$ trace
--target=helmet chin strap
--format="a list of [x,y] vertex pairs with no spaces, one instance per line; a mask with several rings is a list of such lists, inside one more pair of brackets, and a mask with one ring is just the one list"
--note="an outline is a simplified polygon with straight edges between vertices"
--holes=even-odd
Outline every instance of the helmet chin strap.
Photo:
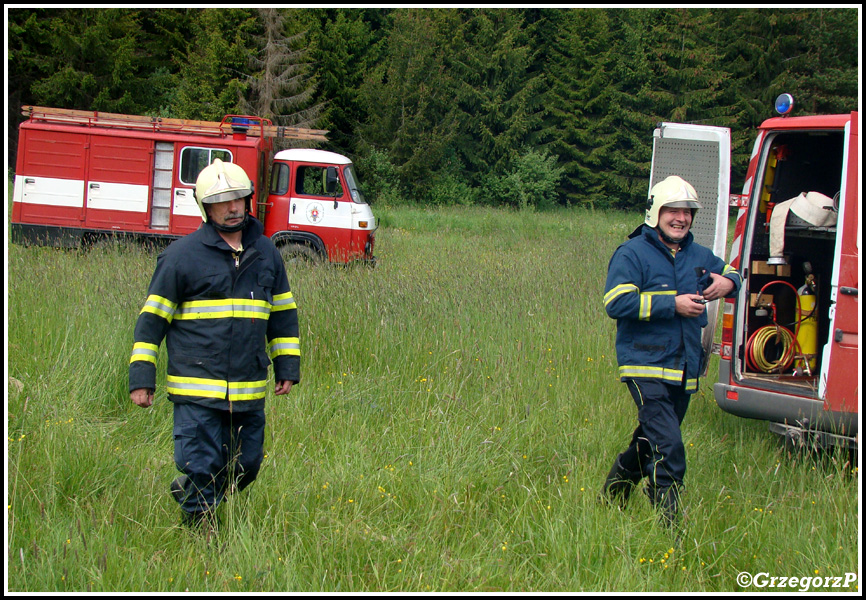
[[664,233],[660,227],[655,228],[662,240],[668,243],[673,244],[679,244],[683,242],[685,238],[685,236],[678,240],[671,237]]
[[239,223],[235,225],[229,226],[218,224],[211,219],[208,214],[208,221],[213,227],[219,231],[227,233],[233,233],[242,230],[246,226],[248,219],[248,214],[245,210],[243,220]]

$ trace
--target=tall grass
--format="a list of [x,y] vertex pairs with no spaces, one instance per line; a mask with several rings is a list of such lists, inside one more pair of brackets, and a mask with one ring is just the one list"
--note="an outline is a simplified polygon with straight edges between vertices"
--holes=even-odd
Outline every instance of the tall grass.
[[380,211],[376,269],[297,266],[289,273],[301,319],[302,381],[287,397],[269,397],[266,459],[256,484],[220,506],[221,525],[216,536],[184,530],[167,485],[176,475],[172,457],[171,412],[164,388],[164,348],[155,406],[144,411],[129,402],[126,382],[133,327],[154,265],[155,255],[135,246],[106,246],[84,252],[10,246],[8,270],[7,537],[8,590],[18,592],[467,591],[737,591],[736,574],[766,572],[776,576],[838,576],[858,571],[858,479],[837,455],[818,459],[786,453],[764,424],[722,414],[711,397],[715,368],[693,401],[683,429],[688,457],[685,531],[678,545],[659,524],[641,493],[624,512],[598,502],[598,492],[614,456],[627,442],[637,419],[632,401],[617,378],[613,342],[615,324],[602,313],[601,297],[609,256],[636,223],[632,216],[571,210],[538,213],[469,208],[431,211],[405,208]]

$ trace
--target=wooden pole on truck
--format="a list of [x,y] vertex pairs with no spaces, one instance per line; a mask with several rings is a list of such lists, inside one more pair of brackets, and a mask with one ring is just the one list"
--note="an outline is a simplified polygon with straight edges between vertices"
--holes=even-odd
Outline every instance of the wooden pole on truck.
[[234,127],[240,124],[233,121],[240,118],[248,122],[241,124],[246,129],[247,135],[253,136],[321,141],[327,141],[327,131],[293,127],[274,126],[269,120],[253,116],[234,115],[228,116],[221,122],[143,116],[101,112],[31,106],[23,106],[22,114],[36,120],[92,126],[117,127],[121,128],[208,135],[231,135]]

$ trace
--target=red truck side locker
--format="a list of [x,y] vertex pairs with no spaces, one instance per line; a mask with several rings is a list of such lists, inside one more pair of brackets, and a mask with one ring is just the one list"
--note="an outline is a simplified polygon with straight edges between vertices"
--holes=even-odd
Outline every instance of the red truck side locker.
[[84,225],[89,228],[96,228],[129,232],[144,231],[149,226],[150,183],[152,182],[154,141],[148,138],[94,133],[89,136],[89,161],[86,180],[86,215]]
[[82,227],[84,219],[84,183],[86,171],[86,140],[83,136],[32,127],[26,122],[20,126],[19,148],[27,148],[17,154],[16,176],[18,196],[13,204],[13,222],[61,227]]

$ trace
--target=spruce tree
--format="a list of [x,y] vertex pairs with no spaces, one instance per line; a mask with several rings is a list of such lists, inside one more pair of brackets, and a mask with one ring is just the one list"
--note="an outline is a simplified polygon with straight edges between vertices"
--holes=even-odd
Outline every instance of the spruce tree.
[[256,13],[251,9],[196,9],[192,15],[188,51],[180,68],[179,81],[170,105],[171,116],[195,119],[219,121],[227,114],[236,114],[242,112],[240,99],[246,94],[248,85],[245,74],[249,57],[253,51],[253,37],[259,26]]
[[611,50],[610,20],[606,12],[596,9],[574,9],[565,12],[549,50],[550,59],[545,74],[549,85],[544,101],[548,111],[545,117],[545,128],[552,132],[549,148],[565,171],[560,193],[568,202],[595,207],[609,206],[609,199],[605,188],[606,178],[602,158],[606,135],[600,137],[597,125],[605,116],[612,91],[612,81],[605,70]]
[[[307,23],[303,23],[301,11],[294,9],[260,8],[257,11],[262,31],[252,38],[258,49],[250,57],[248,63],[253,69],[252,74],[245,76],[246,96],[239,98],[243,112],[268,119],[278,125],[297,127],[313,127],[323,107],[321,103],[313,103],[316,81],[310,77],[310,54],[307,49]],[[278,138],[275,142],[275,149],[307,145],[303,141]]]
[[525,146],[533,144],[533,134],[540,128],[542,112],[541,97],[543,74],[531,72],[533,54],[520,12],[506,9],[477,9],[462,12],[462,21],[455,35],[460,43],[448,60],[453,84],[455,117],[457,125],[456,151],[466,168],[470,183],[479,186],[488,174],[501,175],[508,171]]
[[460,24],[455,9],[403,10],[394,11],[392,26],[385,44],[384,60],[370,72],[361,89],[361,97],[365,112],[371,117],[359,130],[367,147],[385,151],[407,189],[413,189],[417,195],[427,189],[434,173],[445,163],[458,131],[452,114],[454,86],[444,58],[457,49],[452,43],[454,29]]
[[608,12],[611,19],[612,52],[604,54],[602,61],[606,76],[613,82],[605,94],[605,112],[592,125],[591,134],[598,142],[597,156],[599,167],[606,175],[602,192],[611,206],[631,207],[645,197],[651,158],[651,141],[653,129],[660,119],[655,110],[656,97],[653,87],[653,70],[649,57],[657,41],[651,35],[652,23],[660,11],[639,9],[613,9]]
[[321,127],[329,130],[328,145],[339,151],[350,155],[358,153],[363,147],[357,130],[370,119],[378,118],[378,110],[366,111],[361,96],[361,90],[366,76],[381,58],[381,33],[374,32],[372,23],[367,18],[380,16],[377,12],[361,11],[354,9],[338,9],[331,11],[317,10],[313,11],[319,22],[314,31],[315,40],[312,46],[312,55],[318,78],[316,98],[324,106],[320,121]]

